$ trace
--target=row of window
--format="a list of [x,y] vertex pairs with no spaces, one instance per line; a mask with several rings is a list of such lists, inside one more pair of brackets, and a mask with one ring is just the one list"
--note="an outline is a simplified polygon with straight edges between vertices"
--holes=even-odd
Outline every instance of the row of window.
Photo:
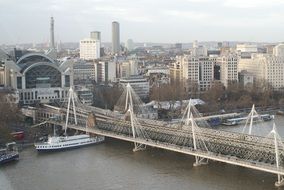
[[[48,146],[44,145],[40,146],[42,145],[38,146],[38,148],[55,148],[66,147],[74,145],[78,145],[80,143],[70,143],[70,144],[56,145]],[[90,141],[89,141],[87,142],[92,142]]]
[[90,44],[95,43],[98,41],[81,41],[79,42],[83,44],[86,43],[92,43]]
[[[37,91],[33,92],[21,92],[20,95],[20,100],[34,100],[39,99],[37,100],[44,99],[53,99],[60,98],[59,95],[59,91],[57,90],[54,92],[57,93],[57,96],[48,96],[38,97],[38,93]],[[64,98],[65,95],[66,97],[68,92],[66,91],[62,91],[61,96],[61,98]]]

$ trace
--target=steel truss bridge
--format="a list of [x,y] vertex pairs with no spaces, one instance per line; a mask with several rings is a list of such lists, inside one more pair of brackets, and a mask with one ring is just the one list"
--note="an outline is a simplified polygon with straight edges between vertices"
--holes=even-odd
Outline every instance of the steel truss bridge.
[[[166,122],[147,119],[139,118],[135,112],[140,109],[135,103],[135,93],[128,84],[122,96],[124,96],[124,113],[97,108],[76,103],[77,101],[72,89],[70,88],[68,104],[65,108],[60,108],[60,117],[50,119],[43,122],[62,126],[66,129],[69,128],[86,132],[90,134],[100,135],[135,143],[133,151],[143,150],[148,146],[169,150],[194,156],[195,160],[194,166],[199,166],[208,163],[208,160],[212,160],[262,171],[278,175],[278,178],[274,185],[281,186],[284,184],[284,146],[274,124],[273,129],[266,137],[255,136],[251,134],[252,123],[250,123],[249,134],[222,131],[204,127],[202,127],[204,120],[197,116],[195,107],[189,103],[186,109],[181,123],[177,123],[171,124]],[[255,115],[252,109],[248,119],[252,122]]]

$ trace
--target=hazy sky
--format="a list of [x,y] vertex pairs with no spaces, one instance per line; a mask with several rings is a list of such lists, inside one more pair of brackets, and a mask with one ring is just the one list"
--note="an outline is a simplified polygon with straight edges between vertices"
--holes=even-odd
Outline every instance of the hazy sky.
[[249,41],[268,41],[273,42],[284,41],[284,0],[0,0],[0,44],[9,44],[31,42],[47,42],[49,39],[49,22],[50,16],[54,16],[55,20],[55,39],[64,42],[76,42],[85,37],[89,37],[89,32],[94,30],[101,31],[102,35],[102,41],[107,42],[111,42],[111,22],[115,20],[120,23],[121,37],[121,41],[123,42],[130,38],[137,42],[190,42],[196,39],[200,41],[224,41],[228,40]]

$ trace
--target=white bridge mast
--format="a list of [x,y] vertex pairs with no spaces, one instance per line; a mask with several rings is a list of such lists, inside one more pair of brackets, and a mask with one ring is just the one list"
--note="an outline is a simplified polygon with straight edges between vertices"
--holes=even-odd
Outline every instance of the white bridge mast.
[[68,102],[67,109],[66,120],[64,130],[65,130],[64,134],[67,135],[67,130],[69,118],[70,110],[70,104],[72,100],[73,116],[74,114],[75,125],[77,125],[77,117],[76,113],[75,98],[75,93],[73,89],[73,87],[70,87],[68,94]]

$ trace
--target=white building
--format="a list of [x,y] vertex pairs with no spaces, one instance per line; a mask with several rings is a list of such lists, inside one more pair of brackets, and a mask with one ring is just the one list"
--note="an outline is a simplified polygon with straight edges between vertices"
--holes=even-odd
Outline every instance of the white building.
[[214,79],[214,61],[213,61],[208,57],[199,57],[199,89],[202,91],[206,90],[210,88]]
[[194,83],[198,84],[198,89],[202,91],[209,89],[214,79],[214,63],[209,57],[203,56],[191,56],[185,55],[187,56],[177,56],[177,57],[176,61],[180,63],[181,63],[182,72],[183,79],[189,83]]
[[237,51],[242,52],[256,53],[258,51],[257,46],[258,45],[252,44],[237,44],[236,49]]
[[169,75],[170,73],[169,68],[167,67],[152,67],[154,68],[149,68],[146,74],[146,76],[150,76],[152,74],[160,74]]
[[238,61],[238,72],[240,72],[244,70],[247,70],[248,66],[249,67],[252,60],[251,58],[247,59],[248,58],[240,58]]
[[207,56],[207,48],[203,46],[199,45],[197,40],[196,39],[193,43],[193,47],[191,53],[192,56]]
[[242,59],[250,59],[252,54],[253,53],[257,53],[258,51],[257,45],[253,44],[237,44],[236,49],[237,53],[239,54]]
[[243,70],[246,70],[252,74],[256,80],[264,80],[268,82],[276,90],[283,90],[284,88],[284,57],[271,55],[267,54],[253,54],[252,59],[246,63],[247,64],[243,66]]
[[88,38],[87,38],[80,41],[80,58],[86,60],[94,60],[100,58],[100,41],[96,39]]
[[95,63],[95,79],[97,83],[107,82],[111,82],[116,81],[116,67],[115,62],[111,61],[100,61],[97,63]]
[[181,72],[183,76],[184,81],[193,81],[198,82],[199,80],[199,60],[197,56],[177,56],[176,62],[177,62],[181,64],[182,72]]
[[121,63],[120,64],[119,73],[119,77],[122,78],[127,78],[133,75],[138,75],[138,64],[137,60],[129,60],[125,61]]
[[178,83],[183,81],[182,65],[180,64],[182,64],[180,60],[179,62],[178,59],[176,62],[171,65],[169,69],[170,77],[170,83]]
[[222,56],[218,57],[217,61],[220,66],[220,78],[225,87],[228,87],[229,82],[238,81],[238,56],[235,54],[229,53],[231,54],[220,55]]
[[277,45],[273,48],[273,55],[275,56],[279,56],[284,57],[284,44],[282,43]]
[[[168,110],[172,108],[173,109],[177,109],[182,107],[182,105],[188,105],[189,101],[191,101],[191,104],[194,105],[202,105],[206,103],[203,100],[199,99],[190,99],[191,100],[174,101],[176,102],[168,101],[155,101],[155,100],[150,102],[145,105],[148,106],[153,106],[154,109],[163,109]],[[172,104],[174,105],[171,105]]]
[[150,87],[149,85],[149,81],[141,76],[131,76],[133,77],[126,78],[122,78],[120,79],[120,83],[126,85],[129,83],[135,92],[140,98],[144,99],[149,97],[149,91]]

